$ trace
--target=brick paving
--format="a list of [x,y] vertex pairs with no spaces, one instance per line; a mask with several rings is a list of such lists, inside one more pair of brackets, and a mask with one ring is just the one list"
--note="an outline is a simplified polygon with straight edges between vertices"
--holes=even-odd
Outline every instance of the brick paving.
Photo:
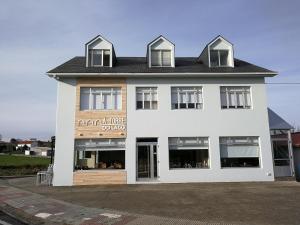
[[57,200],[17,188],[8,185],[3,182],[0,182],[0,208],[4,211],[8,207],[38,220],[43,222],[45,224],[58,224],[81,225],[166,225],[170,224],[175,225],[225,225],[225,223],[211,223],[204,221],[197,221],[181,219],[175,219],[156,216],[141,215],[104,209],[85,207]]

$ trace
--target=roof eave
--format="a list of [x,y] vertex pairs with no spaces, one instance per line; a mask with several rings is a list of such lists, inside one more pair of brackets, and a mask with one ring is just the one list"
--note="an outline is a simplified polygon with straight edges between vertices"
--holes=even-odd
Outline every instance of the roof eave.
[[138,77],[136,76],[143,77],[178,77],[182,76],[187,77],[242,77],[272,77],[277,75],[277,73],[275,72],[252,72],[230,73],[193,73],[189,72],[181,73],[55,73],[47,72],[49,73],[45,73],[50,77],[54,78],[59,77],[112,77],[110,76],[119,77]]

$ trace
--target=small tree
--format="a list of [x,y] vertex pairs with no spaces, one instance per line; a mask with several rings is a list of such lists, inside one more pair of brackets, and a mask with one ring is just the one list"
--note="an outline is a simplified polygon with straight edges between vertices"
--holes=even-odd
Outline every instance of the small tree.
[[10,141],[11,144],[16,145],[17,145],[17,140],[15,138],[11,138]]

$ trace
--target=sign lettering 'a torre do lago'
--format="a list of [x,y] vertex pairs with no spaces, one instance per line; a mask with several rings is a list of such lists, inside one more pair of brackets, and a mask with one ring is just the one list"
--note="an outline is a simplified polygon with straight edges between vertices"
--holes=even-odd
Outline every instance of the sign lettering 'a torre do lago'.
[[122,131],[126,130],[126,121],[125,117],[103,117],[105,118],[97,119],[80,119],[77,121],[78,125],[78,127],[84,127],[88,128],[89,127],[94,127],[92,128],[98,127],[103,131]]

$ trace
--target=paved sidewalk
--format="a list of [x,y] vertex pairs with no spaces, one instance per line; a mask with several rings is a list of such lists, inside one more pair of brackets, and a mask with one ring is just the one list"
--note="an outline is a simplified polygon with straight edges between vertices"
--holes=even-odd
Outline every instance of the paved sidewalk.
[[5,211],[8,210],[12,213],[22,214],[32,224],[55,224],[90,225],[166,225],[170,224],[175,225],[226,225],[223,223],[213,223],[188,220],[174,219],[155,216],[139,215],[122,212],[103,209],[84,207],[45,197],[41,195],[15,188],[5,184],[0,181],[0,209]]

